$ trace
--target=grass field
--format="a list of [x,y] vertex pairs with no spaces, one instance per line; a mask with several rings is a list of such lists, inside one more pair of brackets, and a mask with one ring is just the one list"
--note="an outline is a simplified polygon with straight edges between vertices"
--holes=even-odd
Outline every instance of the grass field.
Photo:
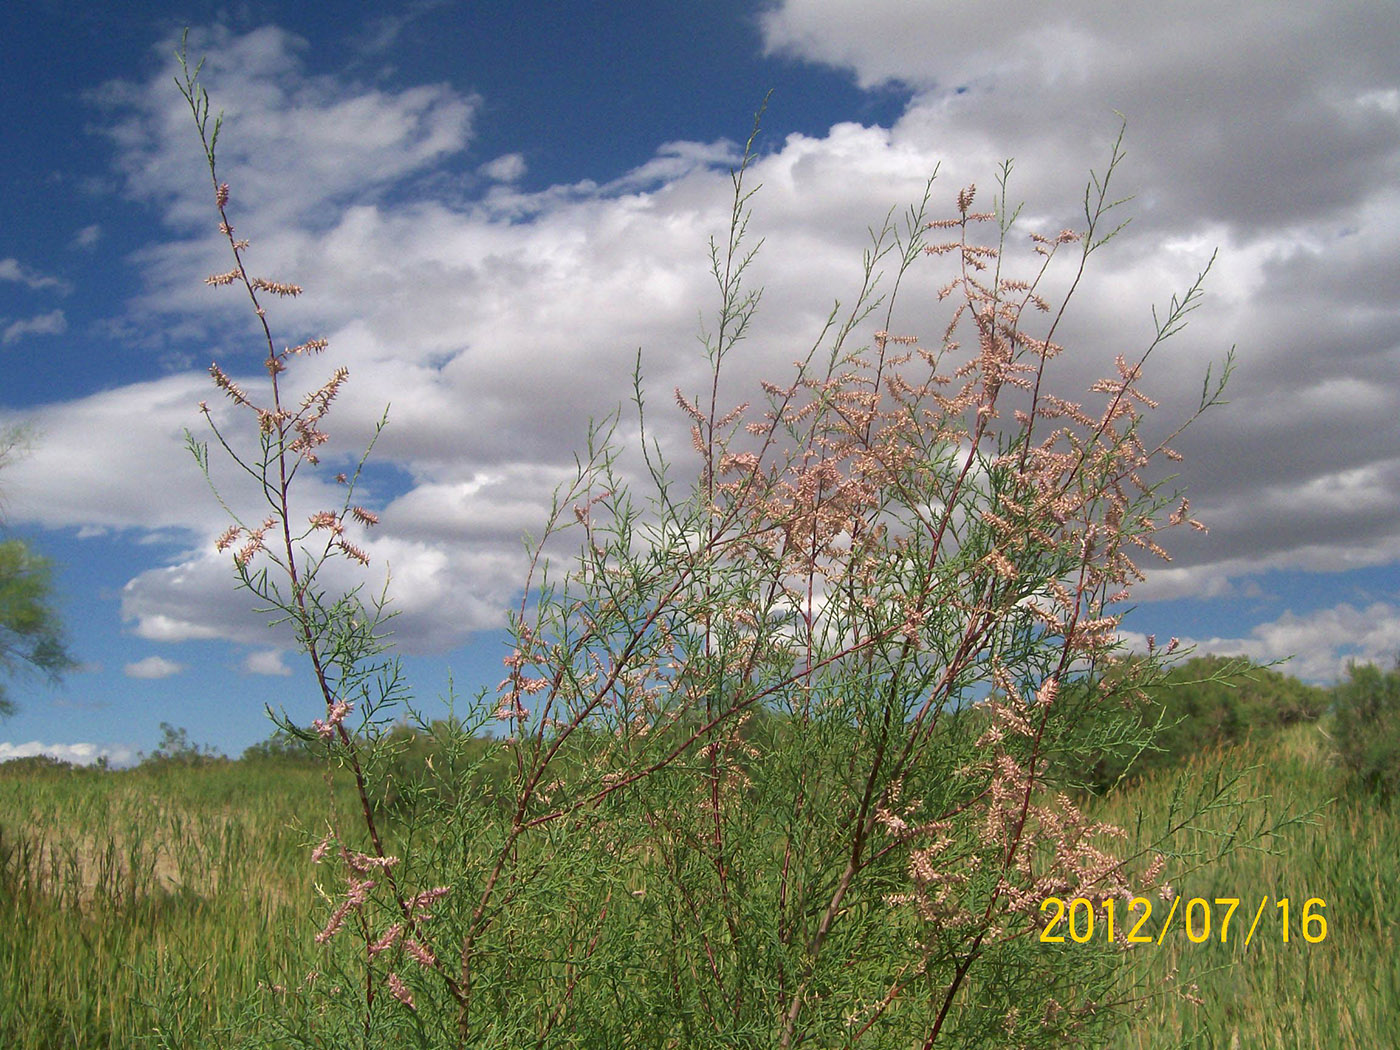
[[[1174,886],[1183,898],[1241,898],[1230,943],[1221,945],[1214,929],[1208,941],[1194,945],[1178,926],[1160,947],[1142,946],[1150,964],[1164,978],[1175,969],[1193,974],[1205,1004],[1196,1008],[1180,1000],[1174,1009],[1146,1011],[1118,1045],[1140,1048],[1174,1045],[1183,1036],[1195,1036],[1200,1047],[1270,1050],[1321,1047],[1375,1047],[1400,1045],[1400,957],[1396,951],[1396,905],[1400,903],[1400,822],[1395,805],[1354,797],[1343,791],[1324,736],[1317,725],[1303,723],[1268,739],[1202,757],[1193,764],[1202,772],[1214,766],[1255,766],[1247,781],[1253,793],[1272,796],[1272,805],[1318,811],[1312,824],[1291,829],[1272,844],[1275,853],[1239,851]],[[1309,896],[1325,899],[1326,938],[1310,945],[1301,937],[1301,908]],[[1133,789],[1150,816],[1169,794],[1169,777],[1159,776]],[[1246,948],[1243,936],[1263,894],[1271,898],[1253,941]],[[1107,819],[1123,818],[1133,800],[1126,795],[1102,805]],[[1284,944],[1277,899],[1290,897],[1290,940]]]
[[17,1049],[139,1046],[157,1028],[167,1029],[176,1045],[208,1038],[232,1019],[231,1011],[257,991],[259,980],[284,968],[308,968],[314,957],[309,940],[292,931],[314,900],[302,819],[325,810],[326,785],[319,769],[284,764],[212,762],[198,765],[149,765],[124,771],[27,767],[21,762],[0,768],[0,987],[0,1046]]
[[[174,1046],[237,1045],[228,1027],[278,1003],[266,986],[314,969],[319,951],[312,940],[318,911],[309,852],[330,790],[349,805],[348,784],[329,787],[321,770],[294,762],[157,763],[119,772],[42,766],[32,762],[0,766],[0,1046],[21,1050],[150,1046],[158,1030]],[[1145,1005],[1114,1046],[1146,1048],[1175,1045],[1185,1036],[1219,1049],[1400,1046],[1400,956],[1396,952],[1394,907],[1400,881],[1400,821],[1394,806],[1339,794],[1340,778],[1319,725],[1306,723],[1193,760],[1192,773],[1250,766],[1249,789],[1277,806],[1318,811],[1312,825],[1294,828],[1272,843],[1277,854],[1238,851],[1221,863],[1173,881],[1182,898],[1241,898],[1228,945],[1218,943],[1219,908],[1210,939],[1193,944],[1179,924],[1162,942],[1134,947],[1135,961],[1164,982],[1199,985],[1200,1007],[1177,995]],[[1163,770],[1092,805],[1094,815],[1122,823],[1141,805],[1147,828],[1166,815],[1175,771]],[[1303,940],[1300,912],[1309,897],[1326,899],[1327,937],[1316,944]],[[1277,898],[1291,898],[1291,937],[1283,943]],[[1249,946],[1243,936],[1262,895],[1270,899]]]

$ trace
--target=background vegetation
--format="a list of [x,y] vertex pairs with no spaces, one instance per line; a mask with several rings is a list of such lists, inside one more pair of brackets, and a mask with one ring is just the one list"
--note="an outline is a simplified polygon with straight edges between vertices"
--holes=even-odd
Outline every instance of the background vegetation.
[[[22,672],[37,672],[56,682],[64,673],[77,665],[66,649],[61,622],[52,599],[51,565],[19,538],[0,539],[0,677]],[[32,435],[23,427],[12,427],[0,432],[0,471],[27,450]],[[7,694],[4,682],[0,680],[0,718],[13,713],[14,705]],[[0,512],[3,512],[3,495],[0,491]]]
[[[130,770],[80,769],[43,758],[0,764],[0,1045],[23,1050],[153,1046],[158,1032],[173,1045],[237,1045],[258,1031],[275,1036],[272,1015],[310,1002],[277,989],[298,986],[328,962],[312,937],[321,919],[308,913],[317,871],[307,857],[328,803],[354,811],[354,787],[344,775],[330,777],[283,734],[231,762],[190,744],[184,754],[157,753]],[[1196,983],[1203,1006],[1177,995],[1143,1004],[1109,1045],[1148,1049],[1177,1045],[1270,1050],[1308,1046],[1386,1046],[1400,1041],[1393,1005],[1400,1000],[1400,954],[1396,950],[1396,887],[1400,886],[1400,809],[1348,755],[1377,753],[1344,745],[1343,725],[1383,703],[1397,673],[1359,667],[1335,690],[1315,690],[1277,672],[1255,668],[1232,689],[1191,684],[1212,661],[1187,661],[1174,673],[1178,686],[1153,698],[1177,724],[1171,747],[1110,790],[1081,798],[1095,817],[1121,823],[1140,810],[1146,823],[1163,820],[1180,785],[1246,767],[1250,792],[1317,811],[1314,824],[1293,828],[1267,844],[1274,852],[1242,851],[1177,882],[1176,891],[1188,896],[1326,898],[1329,936],[1321,943],[1283,942],[1277,925],[1251,944],[1190,943],[1183,935],[1134,950],[1153,981]],[[399,726],[389,782],[400,786],[382,808],[391,837],[408,825],[399,819],[435,751],[432,734]],[[772,724],[753,736],[774,740],[781,728]],[[1203,827],[1198,845],[1209,855],[1213,843]]]

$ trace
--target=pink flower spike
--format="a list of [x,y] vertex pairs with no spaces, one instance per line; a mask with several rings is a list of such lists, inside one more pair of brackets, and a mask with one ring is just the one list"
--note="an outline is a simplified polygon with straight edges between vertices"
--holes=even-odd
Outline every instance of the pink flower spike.
[[366,873],[375,869],[388,870],[399,863],[399,858],[395,856],[372,856],[356,852],[347,855],[347,862],[352,869],[361,873]]
[[324,944],[330,940],[342,926],[346,916],[352,907],[348,901],[341,904],[333,914],[325,927],[317,933],[314,939],[317,944]]
[[429,948],[412,938],[405,938],[403,944],[406,951],[422,966],[427,969],[434,969],[438,963],[437,959]]
[[400,977],[396,973],[390,972],[387,976],[386,981],[393,997],[411,1009],[415,1009],[414,1001],[411,993]]
[[451,887],[437,887],[420,893],[412,899],[409,906],[411,911],[415,912],[430,905],[437,900],[448,895]]
[[396,923],[376,941],[369,945],[368,953],[371,958],[392,947],[402,935],[403,927],[402,923]]

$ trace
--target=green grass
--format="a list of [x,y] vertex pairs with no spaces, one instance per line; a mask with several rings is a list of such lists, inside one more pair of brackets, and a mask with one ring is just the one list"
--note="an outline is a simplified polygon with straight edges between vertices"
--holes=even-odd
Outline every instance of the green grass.
[[137,1046],[158,1027],[206,1038],[228,1024],[237,1008],[270,973],[305,971],[315,959],[298,930],[297,918],[315,905],[305,843],[317,815],[327,810],[327,788],[320,770],[307,766],[217,762],[198,765],[169,764],[116,772],[55,768],[0,767],[0,1045],[10,1050]]
[[[0,766],[0,1046],[22,1050],[149,1046],[159,1028],[170,1045],[228,1045],[225,1029],[250,1011],[285,1009],[290,1001],[259,985],[298,980],[317,965],[318,950],[310,938],[320,915],[308,852],[329,802],[322,772],[296,763],[218,762],[193,765],[173,763],[120,772]],[[1230,944],[1191,943],[1178,925],[1163,942],[1131,949],[1159,987],[1198,985],[1203,1006],[1174,995],[1145,1004],[1111,1045],[1135,1050],[1176,1045],[1184,1037],[1221,1050],[1400,1045],[1400,971],[1394,907],[1400,894],[1400,814],[1395,805],[1346,796],[1318,726],[1309,723],[1194,759],[1187,773],[1206,778],[1219,769],[1254,767],[1242,784],[1247,793],[1272,796],[1272,807],[1318,811],[1312,825],[1291,828],[1270,843],[1277,853],[1237,851],[1218,864],[1172,881],[1183,897],[1242,897]],[[1095,816],[1124,824],[1137,806],[1145,812],[1145,830],[1165,818],[1176,771],[1161,770],[1092,806]],[[1326,898],[1326,941],[1308,945],[1300,935],[1299,914],[1306,897]],[[1273,900],[1292,898],[1293,938],[1284,945]],[[1263,893],[1272,900],[1249,947],[1242,936]],[[339,784],[336,805],[350,806],[349,785]],[[1206,827],[1196,835],[1205,848],[1213,841]]]
[[[1394,804],[1348,795],[1318,725],[1301,723],[1263,740],[1199,756],[1187,771],[1205,777],[1215,769],[1253,767],[1242,782],[1246,794],[1269,795],[1272,809],[1317,810],[1311,824],[1290,828],[1270,843],[1273,852],[1239,850],[1173,885],[1184,898],[1241,898],[1228,945],[1218,942],[1220,909],[1215,909],[1216,928],[1207,942],[1192,944],[1178,924],[1161,944],[1135,948],[1162,981],[1175,971],[1178,984],[1197,983],[1203,1006],[1175,996],[1146,1010],[1114,1045],[1130,1048],[1172,1047],[1188,1036],[1200,1047],[1227,1050],[1292,1050],[1304,1047],[1375,1047],[1400,1045],[1400,956],[1396,952],[1396,905],[1400,903],[1400,812]],[[1173,774],[1165,770],[1100,805],[1103,819],[1123,819],[1140,802],[1149,820],[1164,814]],[[1301,908],[1309,896],[1325,899],[1326,938],[1310,945],[1301,934]],[[1270,899],[1253,940],[1246,948],[1244,936],[1265,893]],[[1290,897],[1291,935],[1284,944],[1278,898]]]

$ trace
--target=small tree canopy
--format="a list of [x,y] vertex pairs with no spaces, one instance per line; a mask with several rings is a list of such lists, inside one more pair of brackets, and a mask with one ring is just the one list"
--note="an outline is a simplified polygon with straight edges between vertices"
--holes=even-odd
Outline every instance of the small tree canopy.
[[[50,604],[51,586],[50,562],[32,553],[22,540],[11,539],[0,542],[0,670],[9,675],[25,669],[38,670],[54,681],[75,665],[62,640],[60,623],[56,612]],[[0,682],[0,716],[13,713],[14,706]]]
[[191,741],[185,728],[175,726],[168,722],[160,722],[162,738],[155,751],[148,756],[143,755],[142,765],[198,765],[223,757],[210,746],[197,744]]

